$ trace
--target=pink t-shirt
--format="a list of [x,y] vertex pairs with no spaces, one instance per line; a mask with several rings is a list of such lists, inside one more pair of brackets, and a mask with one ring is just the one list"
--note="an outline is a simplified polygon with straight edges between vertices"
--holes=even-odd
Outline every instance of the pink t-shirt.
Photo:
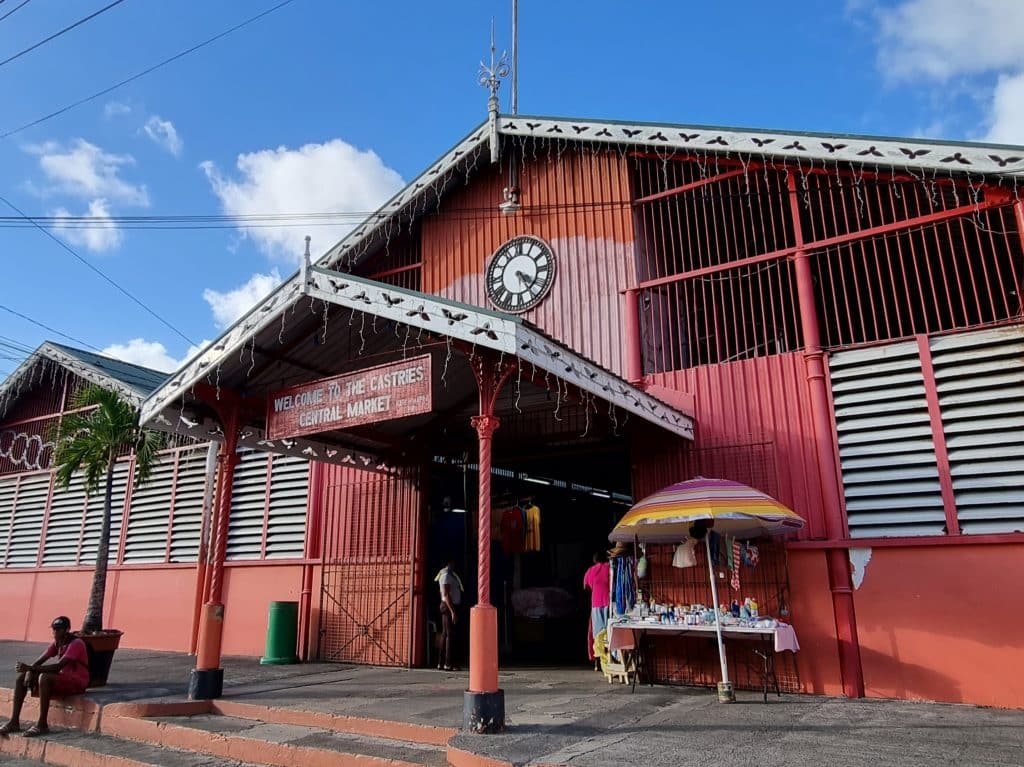
[[55,643],[50,645],[44,655],[44,659],[56,658],[70,661],[60,670],[60,675],[84,687],[89,683],[88,652],[85,644],[80,638],[75,638],[69,643],[58,649]]
[[609,564],[604,561],[593,565],[588,569],[584,577],[584,586],[592,590],[591,603],[592,608],[608,607],[610,603]]

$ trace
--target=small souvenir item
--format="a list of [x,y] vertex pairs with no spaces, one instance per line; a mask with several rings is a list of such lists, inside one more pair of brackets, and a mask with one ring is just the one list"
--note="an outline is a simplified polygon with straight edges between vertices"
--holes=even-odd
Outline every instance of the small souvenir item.
[[737,600],[733,600],[731,604],[731,612],[733,617],[740,618],[740,606]]

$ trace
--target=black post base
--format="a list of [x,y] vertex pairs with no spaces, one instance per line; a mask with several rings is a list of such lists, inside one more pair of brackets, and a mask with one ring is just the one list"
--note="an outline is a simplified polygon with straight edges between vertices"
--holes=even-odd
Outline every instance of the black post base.
[[499,689],[495,692],[482,693],[466,691],[464,695],[464,711],[463,730],[470,733],[483,734],[501,733],[505,729],[505,719],[504,691]]
[[220,669],[205,670],[193,669],[190,674],[188,696],[190,700],[210,700],[222,697],[224,670]]

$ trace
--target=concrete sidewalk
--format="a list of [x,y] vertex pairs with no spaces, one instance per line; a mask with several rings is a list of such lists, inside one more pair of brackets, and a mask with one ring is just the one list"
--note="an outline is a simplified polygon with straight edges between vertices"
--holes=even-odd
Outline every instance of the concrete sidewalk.
[[[607,684],[602,676],[590,670],[517,668],[502,672],[501,683],[506,692],[508,731],[494,736],[456,735],[449,744],[459,750],[495,760],[491,765],[646,765],[746,765],[799,767],[826,764],[830,767],[904,765],[1024,765],[1024,711],[1006,711],[966,706],[869,700],[854,701],[808,696],[771,697],[763,704],[759,693],[740,693],[737,705],[719,705],[712,690],[639,686],[634,694],[625,686]],[[460,727],[466,674],[321,664],[263,667],[255,659],[225,658],[225,701],[448,728]],[[154,698],[183,700],[192,659],[182,654],[124,650],[116,655],[108,687],[88,693],[97,704]],[[40,644],[0,642],[0,668],[12,669],[16,659],[31,660],[43,649]],[[0,687],[13,682],[0,678]]]

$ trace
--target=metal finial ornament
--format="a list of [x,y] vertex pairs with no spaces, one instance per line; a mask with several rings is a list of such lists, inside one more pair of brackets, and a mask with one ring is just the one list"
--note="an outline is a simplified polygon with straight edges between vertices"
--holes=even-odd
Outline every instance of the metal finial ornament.
[[480,85],[488,88],[490,93],[489,109],[497,110],[498,92],[501,80],[509,75],[511,70],[508,61],[507,51],[503,51],[500,57],[496,59],[496,52],[494,20],[492,18],[491,31],[490,58],[490,67],[481,61],[478,80]]

